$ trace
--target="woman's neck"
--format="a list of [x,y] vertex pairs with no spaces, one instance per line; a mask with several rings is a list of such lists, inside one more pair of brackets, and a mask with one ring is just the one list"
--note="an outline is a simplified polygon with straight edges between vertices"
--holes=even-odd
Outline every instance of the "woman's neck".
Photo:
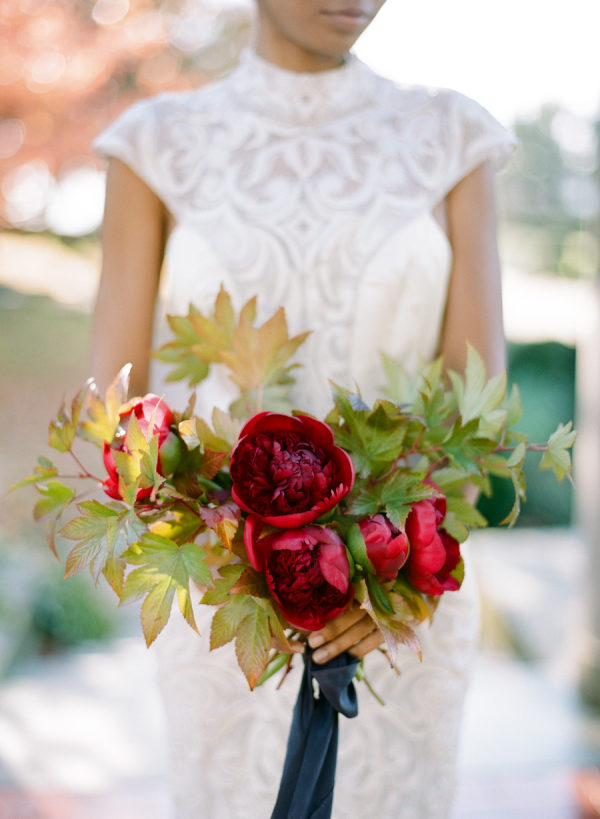
[[283,38],[272,36],[263,26],[259,26],[254,41],[254,49],[258,56],[268,62],[287,70],[300,73],[313,73],[333,69],[344,64],[347,55],[327,55],[309,51]]

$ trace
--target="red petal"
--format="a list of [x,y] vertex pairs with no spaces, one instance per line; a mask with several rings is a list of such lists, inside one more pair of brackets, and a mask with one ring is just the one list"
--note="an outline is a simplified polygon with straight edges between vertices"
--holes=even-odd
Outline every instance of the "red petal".
[[324,578],[331,585],[343,594],[347,592],[349,584],[350,568],[343,543],[340,538],[338,543],[321,543],[319,565]]
[[406,533],[413,549],[416,545],[426,544],[430,542],[436,533],[437,525],[437,520],[435,508],[429,500],[425,500],[414,503],[406,521]]
[[273,547],[273,536],[268,535],[262,538],[260,536],[264,526],[263,522],[254,516],[248,516],[245,522],[243,536],[245,546],[248,557],[253,568],[257,571],[264,573],[267,561]]

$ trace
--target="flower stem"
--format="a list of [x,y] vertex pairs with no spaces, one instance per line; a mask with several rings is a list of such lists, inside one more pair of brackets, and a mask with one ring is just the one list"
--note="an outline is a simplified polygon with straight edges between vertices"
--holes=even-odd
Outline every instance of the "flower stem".
[[[100,482],[98,483],[103,483],[103,479],[99,478],[91,473],[87,469],[82,463],[72,450],[68,450],[70,454],[73,458],[82,471],[82,473],[75,477],[82,478],[90,479]],[[67,477],[66,475],[62,477]]]

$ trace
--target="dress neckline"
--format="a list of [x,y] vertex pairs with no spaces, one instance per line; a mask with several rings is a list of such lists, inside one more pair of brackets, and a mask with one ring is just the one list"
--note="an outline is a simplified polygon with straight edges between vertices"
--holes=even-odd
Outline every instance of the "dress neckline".
[[350,54],[341,66],[316,72],[295,72],[276,65],[259,56],[254,50],[249,48],[242,53],[239,64],[230,74],[229,79],[241,105],[283,122],[300,125],[319,125],[364,108],[371,98],[371,89],[376,75],[354,55]]

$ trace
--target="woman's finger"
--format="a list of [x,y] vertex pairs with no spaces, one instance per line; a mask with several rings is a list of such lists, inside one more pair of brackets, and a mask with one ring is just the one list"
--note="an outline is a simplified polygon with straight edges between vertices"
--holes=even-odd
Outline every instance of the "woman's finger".
[[313,654],[313,660],[317,663],[323,663],[351,648],[373,632],[375,626],[370,617],[366,615],[352,625],[334,638],[323,645]]
[[357,658],[361,658],[370,652],[378,648],[384,641],[384,637],[380,630],[376,629],[365,638],[361,640],[349,649],[348,648],[348,653]]
[[310,634],[308,641],[311,648],[315,648],[334,639],[349,628],[355,623],[359,621],[365,616],[365,612],[357,606],[348,608],[345,612],[329,622],[321,629]]

